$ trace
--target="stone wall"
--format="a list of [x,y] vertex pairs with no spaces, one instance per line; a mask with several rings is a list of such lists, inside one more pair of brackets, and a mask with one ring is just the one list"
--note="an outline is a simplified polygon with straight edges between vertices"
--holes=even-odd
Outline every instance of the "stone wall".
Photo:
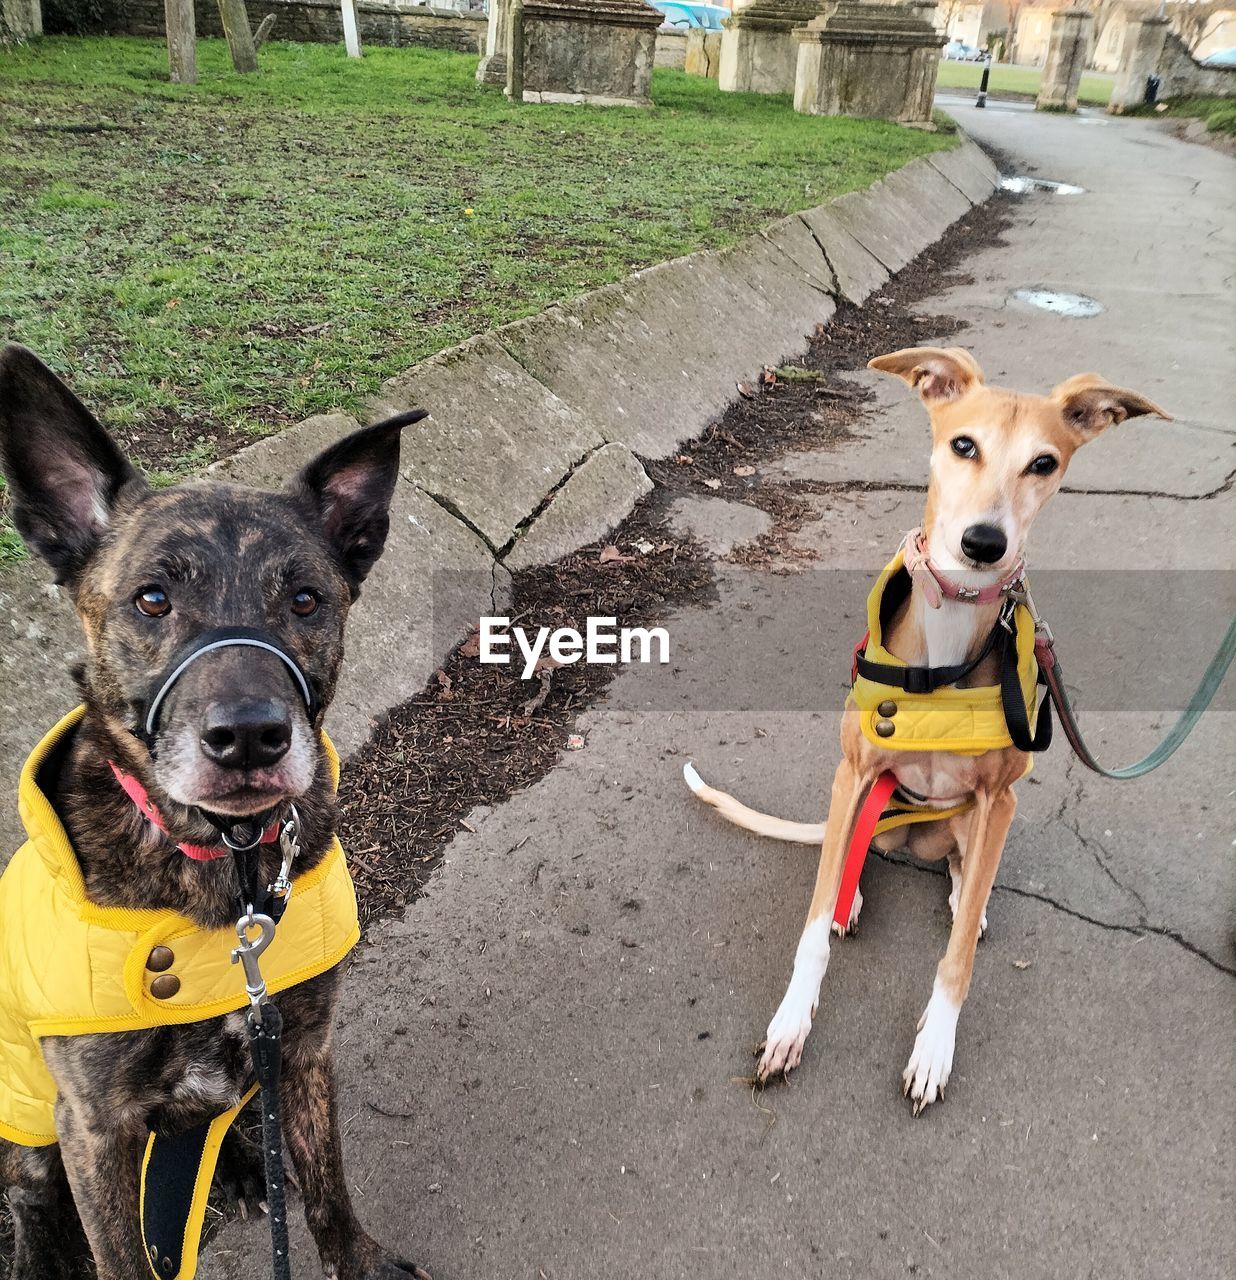
[[658,30],[656,35],[655,56],[655,66],[683,69],[686,64],[688,33],[684,31],[672,31]]
[[1187,96],[1213,96],[1228,97],[1236,95],[1236,68],[1211,68],[1199,66],[1182,40],[1174,32],[1167,32],[1157,70],[1162,82],[1158,95],[1161,100]]
[[[483,50],[487,19],[478,11],[467,13],[412,4],[405,0],[358,0],[357,7],[362,42],[379,46],[419,46],[477,53]],[[254,29],[268,13],[277,15],[272,39],[318,43],[341,43],[343,39],[341,9],[338,0],[245,0]],[[164,0],[105,0],[92,6],[100,13],[96,30],[105,34],[161,37],[164,33]],[[198,0],[196,7],[198,35],[218,38],[222,33],[217,5],[210,0]],[[47,28],[49,35],[66,29],[59,14],[68,7],[49,8]]]

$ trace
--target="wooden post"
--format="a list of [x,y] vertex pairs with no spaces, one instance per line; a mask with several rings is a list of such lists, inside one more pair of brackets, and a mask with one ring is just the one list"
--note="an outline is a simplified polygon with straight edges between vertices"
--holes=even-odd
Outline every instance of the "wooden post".
[[218,0],[221,20],[235,70],[241,73],[252,73],[258,70],[257,54],[244,0]]
[[518,104],[523,102],[524,85],[524,13],[523,0],[509,0],[509,43],[507,57],[507,74],[505,94],[513,102]]
[[348,56],[354,58],[361,58],[362,52],[355,0],[342,0],[342,18],[346,51]]
[[192,84],[197,82],[194,0],[165,0],[165,28],[168,47],[170,79],[174,83]]

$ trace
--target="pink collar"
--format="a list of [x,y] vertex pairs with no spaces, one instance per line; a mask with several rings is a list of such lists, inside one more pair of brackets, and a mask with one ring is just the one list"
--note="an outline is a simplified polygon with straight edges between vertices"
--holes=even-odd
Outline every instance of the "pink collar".
[[1013,570],[1000,580],[980,588],[970,587],[948,576],[931,562],[923,529],[916,529],[907,534],[902,547],[905,566],[915,584],[919,586],[929,607],[939,609],[943,599],[978,605],[988,604],[1003,599],[1023,583],[1025,570],[1024,560],[1019,560]]
[[[123,771],[114,762],[108,761],[121,788],[144,816],[160,831],[167,834],[167,828],[162,816],[139,780]],[[188,857],[196,861],[211,861],[227,856],[231,851],[226,845],[214,848],[178,842],[177,847]],[[278,839],[281,825],[280,821],[275,821],[263,834],[259,843],[270,844]]]

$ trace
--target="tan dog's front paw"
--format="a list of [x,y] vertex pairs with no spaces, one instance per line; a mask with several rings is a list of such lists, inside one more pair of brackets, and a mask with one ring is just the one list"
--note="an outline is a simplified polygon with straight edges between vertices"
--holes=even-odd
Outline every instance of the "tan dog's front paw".
[[799,1065],[806,1039],[811,1029],[814,1010],[809,1003],[803,1006],[788,994],[769,1025],[757,1071],[757,1078],[762,1082],[779,1073],[787,1073]]
[[912,1099],[914,1116],[938,1099],[943,1100],[952,1065],[959,1008],[937,988],[918,1024],[918,1032],[909,1062],[903,1074],[903,1093]]

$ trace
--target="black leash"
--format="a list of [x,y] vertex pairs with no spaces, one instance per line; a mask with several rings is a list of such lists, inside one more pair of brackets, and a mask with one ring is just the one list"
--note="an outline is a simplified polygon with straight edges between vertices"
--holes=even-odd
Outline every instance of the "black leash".
[[250,1004],[247,1026],[253,1070],[259,1089],[266,1188],[272,1247],[272,1280],[291,1280],[280,1093],[283,1021],[280,1011],[268,995],[258,959],[274,939],[277,922],[284,913],[291,890],[291,869],[299,850],[296,808],[280,830],[279,842],[283,858],[278,878],[258,897],[258,845],[263,830],[259,826],[249,845],[234,840],[234,832],[224,835],[224,841],[232,851],[238,886],[239,917],[235,928],[241,944],[232,952],[232,961],[243,965]]

